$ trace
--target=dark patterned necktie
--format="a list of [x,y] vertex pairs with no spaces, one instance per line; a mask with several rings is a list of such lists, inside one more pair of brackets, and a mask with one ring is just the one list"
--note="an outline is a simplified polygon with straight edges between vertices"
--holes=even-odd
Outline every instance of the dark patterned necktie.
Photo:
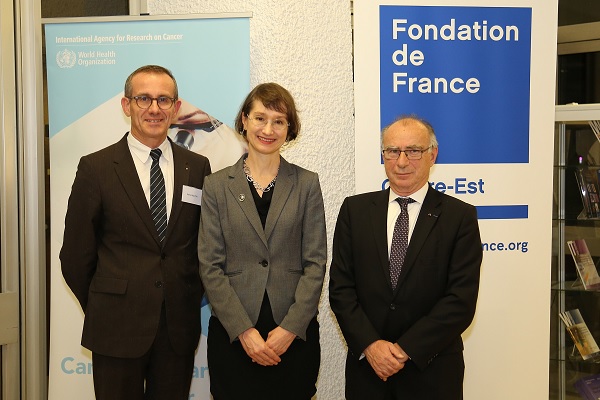
[[400,204],[401,211],[395,223],[390,252],[390,258],[389,262],[390,266],[390,273],[392,288],[395,289],[401,272],[408,245],[408,236],[409,220],[407,208],[408,204],[414,202],[414,200],[410,198],[400,198],[400,197],[395,200]]
[[167,224],[166,194],[164,177],[159,165],[159,160],[162,153],[160,149],[157,148],[150,151],[152,162],[150,174],[150,209],[157,231],[161,243],[164,241]]

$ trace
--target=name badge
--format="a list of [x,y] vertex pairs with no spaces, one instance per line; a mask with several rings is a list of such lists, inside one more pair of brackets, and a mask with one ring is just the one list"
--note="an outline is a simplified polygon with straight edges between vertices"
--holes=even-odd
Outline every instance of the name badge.
[[201,189],[200,189],[185,185],[183,185],[182,196],[182,202],[193,204],[200,206],[201,205],[202,191]]

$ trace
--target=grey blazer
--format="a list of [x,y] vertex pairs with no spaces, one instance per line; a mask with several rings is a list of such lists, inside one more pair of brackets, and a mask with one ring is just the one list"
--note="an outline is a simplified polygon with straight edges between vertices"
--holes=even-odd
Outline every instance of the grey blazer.
[[205,179],[202,197],[202,208],[198,244],[201,277],[214,314],[226,329],[232,342],[243,332],[256,324],[265,290],[268,294],[275,323],[305,340],[307,327],[311,319],[316,315],[325,272],[327,255],[326,230],[322,195],[317,174],[287,162],[281,157],[280,168],[264,230],[263,228],[243,168],[244,155],[236,164],[212,174]]

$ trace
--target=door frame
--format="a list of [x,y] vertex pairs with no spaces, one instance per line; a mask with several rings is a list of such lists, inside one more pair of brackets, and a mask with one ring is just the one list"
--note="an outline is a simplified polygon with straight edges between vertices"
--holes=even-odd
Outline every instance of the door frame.
[[45,141],[43,101],[43,78],[41,12],[41,0],[15,0],[16,62],[18,147],[19,157],[19,218],[20,236],[21,318],[21,395],[23,399],[47,399],[48,365],[47,324],[46,233],[45,200],[45,178],[46,174],[44,145]]
[[[18,213],[13,211],[18,209],[18,193],[17,172],[18,168],[17,145],[16,94],[15,55],[14,39],[15,35],[13,3],[2,1],[0,5],[0,113],[0,155],[0,208],[0,307],[3,311],[3,320],[8,313],[11,320],[19,314],[19,256]],[[17,335],[7,334],[2,338],[1,369],[2,373],[0,397],[8,400],[19,399],[19,388],[21,374],[19,328],[17,327]],[[8,330],[9,326],[4,326],[2,330]],[[18,299],[15,303],[15,294]]]
[[13,0],[0,2],[0,110],[2,117],[0,132],[0,182],[2,189],[0,200],[0,272],[1,276],[0,291],[18,293],[19,307],[19,340],[15,343],[4,345],[2,349],[2,398],[8,400],[26,399],[43,400],[47,398],[47,370],[46,255],[45,192],[43,86],[42,42],[41,27],[41,4],[39,0]]

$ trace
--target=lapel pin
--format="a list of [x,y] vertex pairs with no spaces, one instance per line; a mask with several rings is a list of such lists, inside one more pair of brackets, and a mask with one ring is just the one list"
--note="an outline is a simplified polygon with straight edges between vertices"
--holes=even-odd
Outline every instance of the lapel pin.
[[430,213],[428,213],[428,216],[431,217],[438,218],[438,215]]
[[239,194],[238,198],[240,202],[243,202],[245,199],[245,195],[243,194]]

